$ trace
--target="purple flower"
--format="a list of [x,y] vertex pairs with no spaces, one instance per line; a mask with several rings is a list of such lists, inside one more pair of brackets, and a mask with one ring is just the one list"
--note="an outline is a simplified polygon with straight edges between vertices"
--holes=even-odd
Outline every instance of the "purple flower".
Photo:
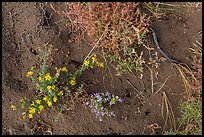
[[99,97],[97,100],[97,102],[101,102],[102,101],[102,97]]
[[100,112],[99,111],[95,111],[96,115],[99,116],[100,114]]
[[110,93],[108,92],[107,91],[105,95],[107,96],[110,96]]
[[106,95],[107,96],[107,100],[109,100],[111,97],[109,92],[106,92],[105,96]]
[[111,101],[109,104],[111,106],[115,103]]
[[104,110],[104,107],[101,107],[101,110]]
[[94,93],[94,96],[98,99],[100,97],[99,93]]
[[88,107],[89,103],[87,100],[85,103]]
[[101,112],[101,114],[103,117],[106,113],[105,112]]
[[118,100],[121,104],[123,100],[124,99],[120,98]]
[[107,98],[105,98],[105,102],[106,102],[110,99]]

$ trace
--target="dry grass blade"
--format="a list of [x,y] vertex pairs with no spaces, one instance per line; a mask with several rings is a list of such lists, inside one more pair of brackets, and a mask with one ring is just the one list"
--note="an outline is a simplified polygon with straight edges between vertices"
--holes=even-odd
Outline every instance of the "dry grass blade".
[[191,94],[191,90],[189,80],[187,79],[188,77],[185,73],[186,71],[189,75],[190,73],[191,78],[196,81],[198,80],[195,78],[193,73],[190,69],[186,68],[183,66],[179,64],[175,64],[175,65],[179,72],[181,77],[182,77],[183,82],[184,84],[185,90],[187,95],[190,96]]
[[145,2],[143,6],[157,18],[161,18],[159,17],[165,16],[166,13],[190,13],[195,12],[193,11],[199,8],[197,7],[202,7],[202,3],[200,2],[176,2],[178,3],[170,2]]
[[159,89],[155,92],[153,96],[154,96],[163,88],[167,81],[171,76],[170,76],[168,77],[167,77]]
[[202,3],[200,2],[186,2],[179,4],[171,4],[172,2],[171,3],[157,2],[155,3],[159,4],[164,5],[172,7],[193,7],[197,8],[198,6],[202,6]]
[[149,69],[151,68],[149,66],[145,64],[148,68],[150,72],[151,84],[151,89],[153,95],[154,93],[154,82],[153,73],[153,69]]
[[[171,126],[171,127],[175,132],[176,130],[176,122],[172,108],[172,107],[167,96],[165,92],[163,92],[162,108],[162,117],[165,121],[164,127],[162,132],[164,132],[165,129],[168,121],[169,119],[169,122]],[[166,106],[166,116],[164,119],[164,109]]]

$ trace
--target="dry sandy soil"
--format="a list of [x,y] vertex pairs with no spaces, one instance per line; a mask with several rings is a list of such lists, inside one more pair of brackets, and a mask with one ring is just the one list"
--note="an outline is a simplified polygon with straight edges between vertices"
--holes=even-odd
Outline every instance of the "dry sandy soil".
[[[49,7],[49,3],[22,3],[18,2],[8,3],[3,2],[2,5],[2,85],[2,134],[16,134],[20,135],[29,134],[58,134],[62,135],[67,134],[71,135],[76,134],[84,135],[91,134],[119,135],[124,134],[136,135],[141,134],[151,134],[151,130],[147,126],[156,123],[160,127],[155,130],[155,134],[161,134],[164,127],[164,120],[161,115],[161,108],[164,91],[166,93],[173,108],[174,113],[176,120],[179,116],[178,104],[183,98],[185,90],[181,79],[176,68],[172,67],[168,61],[162,61],[157,69],[158,75],[154,79],[154,83],[160,83],[154,86],[154,93],[159,89],[164,81],[169,77],[164,87],[156,94],[152,94],[150,71],[146,66],[143,73],[144,76],[142,80],[137,79],[131,75],[126,74],[125,77],[110,77],[110,73],[106,69],[93,69],[93,71],[86,71],[79,79],[79,83],[86,83],[85,89],[90,93],[104,91],[108,91],[125,99],[122,104],[116,104],[113,109],[116,116],[113,118],[106,118],[101,122],[97,119],[93,113],[83,107],[81,103],[75,103],[73,109],[62,114],[56,109],[48,109],[40,115],[41,123],[37,119],[29,120],[23,120],[21,115],[22,111],[13,111],[10,107],[11,103],[15,104],[19,103],[19,99],[23,97],[31,98],[34,96],[33,85],[27,77],[25,76],[30,67],[36,65],[38,53],[37,47],[42,47],[46,43],[50,43],[58,50],[54,57],[53,66],[66,66],[69,70],[74,71],[83,61],[91,47],[85,43],[78,45],[67,43],[70,37],[70,29],[65,26],[66,21]],[[152,21],[152,25],[158,37],[160,45],[165,52],[173,58],[190,65],[190,62],[188,49],[191,45],[194,37],[202,28],[202,11],[199,9],[191,13],[181,13],[156,19]],[[45,14],[43,11],[43,4],[48,15],[53,14],[47,24],[45,18]],[[63,3],[51,3],[58,9],[63,9]],[[109,66],[112,74],[115,75],[115,69]],[[165,129],[166,130],[172,127],[168,123]],[[155,47],[152,41],[151,47]],[[136,78],[139,74],[135,73]],[[158,53],[159,57],[163,56]],[[139,94],[138,90],[143,94]]]

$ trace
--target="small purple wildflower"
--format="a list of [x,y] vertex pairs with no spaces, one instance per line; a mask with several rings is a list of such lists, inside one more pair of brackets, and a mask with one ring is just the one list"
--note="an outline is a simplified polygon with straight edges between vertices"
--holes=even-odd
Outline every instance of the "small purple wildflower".
[[106,113],[105,112],[101,112],[101,114],[103,117]]
[[105,92],[107,93],[105,94],[107,98],[108,101],[111,97],[109,92]]
[[97,117],[99,117],[100,121],[102,121],[102,117],[105,115],[110,116],[108,117],[115,116],[114,112],[109,112],[108,107],[107,109],[106,104],[108,104],[110,106],[114,105],[116,102],[117,101],[122,103],[123,101],[123,99],[118,97],[118,96],[113,95],[115,94],[111,94],[108,92],[104,93],[106,94],[102,93],[95,93],[91,94],[91,99],[90,101],[86,101],[85,104],[91,108],[91,109],[95,111],[94,112]]
[[110,93],[108,92],[107,91],[105,95],[107,96],[110,96]]
[[96,115],[99,116],[100,114],[100,112],[98,111],[96,111]]
[[89,103],[87,100],[85,103],[88,107]]
[[117,100],[121,103],[124,101],[122,100],[124,99],[120,98]]
[[102,97],[100,95],[97,99],[97,102],[101,102],[102,101]]
[[105,98],[105,102],[106,102],[110,99],[107,98]]
[[101,110],[104,110],[104,107],[101,107]]
[[94,95],[97,99],[101,97],[100,96],[99,93],[95,93]]

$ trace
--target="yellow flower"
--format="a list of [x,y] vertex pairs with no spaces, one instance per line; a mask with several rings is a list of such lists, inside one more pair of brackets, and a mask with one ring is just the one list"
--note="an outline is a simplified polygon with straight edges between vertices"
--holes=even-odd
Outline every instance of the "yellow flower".
[[31,106],[35,106],[35,104],[33,100]]
[[76,84],[76,80],[74,79],[73,79],[68,82],[72,85],[70,86],[74,86]]
[[60,73],[58,69],[55,75],[57,77],[59,77]]
[[63,94],[63,92],[61,90],[58,94],[58,96],[64,95]]
[[48,82],[51,78],[50,73],[47,73],[45,77],[45,78]]
[[29,113],[33,114],[34,112],[35,114],[35,108],[31,107],[29,111]]
[[42,77],[39,76],[38,80],[41,82],[42,81]]
[[96,55],[94,54],[92,58],[93,61],[97,61]]
[[44,102],[45,101],[49,100],[48,99],[47,96],[43,97]]
[[90,65],[89,64],[89,61],[85,60],[83,64],[86,66]]
[[60,70],[66,72],[67,72],[67,68],[65,67],[64,67]]
[[26,115],[23,115],[23,119],[25,120],[26,119]]
[[50,90],[53,88],[51,86],[47,86],[47,89]]
[[59,68],[55,67],[55,71],[56,70]]
[[12,105],[11,104],[11,108],[14,110],[16,110],[16,106]]
[[29,118],[32,119],[33,118],[33,114],[29,114]]
[[27,72],[26,76],[28,77],[32,76],[34,72],[30,71],[28,72]]
[[20,102],[24,102],[24,101],[23,97],[21,100],[20,98]]
[[47,103],[50,108],[52,106],[52,102],[48,100]]
[[31,70],[34,70],[34,67],[32,65]]
[[57,101],[57,97],[55,96],[54,95],[53,101],[56,102]]
[[44,109],[44,106],[40,105],[39,108],[40,112],[41,111]]
[[52,85],[51,89],[55,89],[55,85]]
[[103,69],[104,65],[104,64],[99,62],[96,62],[97,66],[102,67]]
[[38,104],[42,103],[40,102],[42,101],[37,99],[35,102]]

